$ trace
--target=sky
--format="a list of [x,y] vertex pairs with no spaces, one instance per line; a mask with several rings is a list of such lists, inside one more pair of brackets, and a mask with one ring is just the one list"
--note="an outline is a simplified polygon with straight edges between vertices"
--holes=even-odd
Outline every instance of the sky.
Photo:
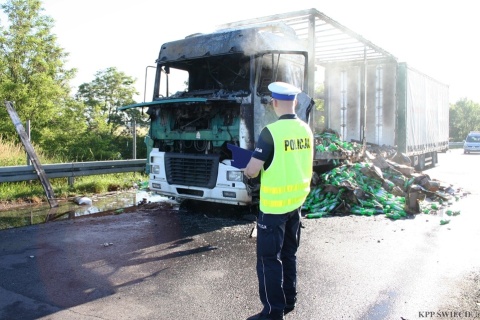
[[217,26],[225,23],[283,13],[314,8],[394,55],[401,62],[405,62],[410,66],[449,86],[449,99],[451,104],[465,98],[480,103],[480,87],[478,79],[480,72],[480,49],[478,33],[480,29],[476,0],[314,0],[277,1],[261,0],[221,1],[217,0],[187,1],[145,0],[43,0],[44,14],[53,18],[55,25],[52,31],[58,38],[58,44],[69,53],[67,67],[78,69],[76,78],[71,82],[73,93],[82,84],[93,80],[96,72],[113,67],[136,79],[137,101],[151,100],[153,68],[147,68],[154,65],[161,45],[166,42],[183,38],[191,34],[200,32],[205,33],[213,31]]

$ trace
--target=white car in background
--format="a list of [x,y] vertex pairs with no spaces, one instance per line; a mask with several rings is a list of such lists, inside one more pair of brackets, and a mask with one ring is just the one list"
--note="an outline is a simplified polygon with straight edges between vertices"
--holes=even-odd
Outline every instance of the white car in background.
[[471,152],[480,152],[480,131],[473,131],[469,133],[464,141],[464,153],[467,154]]

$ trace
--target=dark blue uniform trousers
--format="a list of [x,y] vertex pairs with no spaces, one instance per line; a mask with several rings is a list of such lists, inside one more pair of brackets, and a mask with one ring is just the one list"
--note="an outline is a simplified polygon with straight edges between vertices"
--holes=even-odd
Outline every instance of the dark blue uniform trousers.
[[257,272],[259,283],[259,293],[260,299],[264,307],[261,313],[274,316],[283,315],[284,309],[286,304],[294,304],[296,300],[296,278],[297,274],[296,265],[296,254],[300,241],[300,213],[301,207],[290,212],[283,214],[267,214],[260,212],[257,221]]

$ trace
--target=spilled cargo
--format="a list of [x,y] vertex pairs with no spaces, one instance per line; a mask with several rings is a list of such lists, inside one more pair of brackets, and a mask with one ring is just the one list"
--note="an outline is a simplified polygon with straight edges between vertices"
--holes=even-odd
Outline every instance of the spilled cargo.
[[[347,215],[351,214],[368,216],[383,214],[390,219],[395,220],[419,213],[430,214],[446,210],[446,215],[453,216],[461,213],[447,208],[464,195],[461,191],[434,179],[408,165],[408,158],[399,153],[392,147],[366,146],[364,152],[357,144],[342,141],[332,133],[323,133],[321,138],[316,140],[321,143],[316,146],[317,152],[327,152],[332,149],[332,145],[343,150],[353,150],[356,155],[346,160],[338,160],[334,168],[314,178],[311,191],[304,204],[303,209],[307,212],[305,217],[311,219],[334,215]],[[336,142],[340,140],[341,146]]]

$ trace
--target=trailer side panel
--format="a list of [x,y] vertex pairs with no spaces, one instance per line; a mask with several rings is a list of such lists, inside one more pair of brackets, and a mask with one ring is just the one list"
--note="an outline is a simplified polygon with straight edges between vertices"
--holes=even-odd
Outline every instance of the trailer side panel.
[[404,87],[403,96],[399,96],[398,103],[399,108],[405,116],[404,120],[405,124],[402,129],[398,134],[401,138],[399,141],[399,150],[410,156],[424,154],[432,152],[440,152],[448,149],[449,131],[449,105],[448,86],[441,83],[414,69],[408,67],[406,63],[400,63],[398,67],[399,68],[398,87]]

